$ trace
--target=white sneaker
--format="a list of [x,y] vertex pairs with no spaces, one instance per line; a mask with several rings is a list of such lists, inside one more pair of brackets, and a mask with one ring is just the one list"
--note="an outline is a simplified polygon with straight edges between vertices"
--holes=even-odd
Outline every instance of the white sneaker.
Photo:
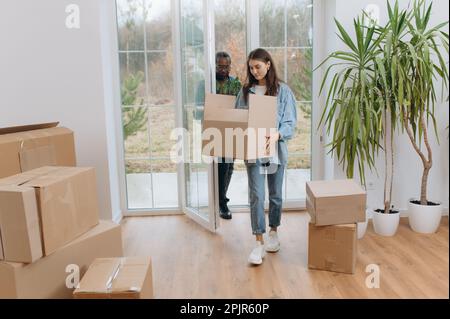
[[278,235],[276,231],[271,230],[269,233],[269,234],[266,246],[265,245],[265,250],[268,252],[277,252],[280,248],[280,243],[278,239]]
[[264,258],[266,253],[265,252],[264,245],[262,244],[258,241],[257,245],[252,251],[249,256],[248,261],[250,263],[255,265],[259,265],[262,263],[262,259]]

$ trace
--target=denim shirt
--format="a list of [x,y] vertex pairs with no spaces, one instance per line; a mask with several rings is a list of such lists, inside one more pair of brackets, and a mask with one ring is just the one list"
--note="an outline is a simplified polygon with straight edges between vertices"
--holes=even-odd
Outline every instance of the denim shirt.
[[[271,160],[275,163],[283,165],[287,165],[288,156],[287,141],[294,136],[297,123],[297,119],[296,100],[294,95],[289,86],[284,83],[280,83],[279,91],[277,97],[277,128],[280,135],[280,139],[278,142],[278,157]],[[241,89],[237,97],[235,108],[248,109],[248,106],[244,98],[243,90]],[[255,90],[253,86],[249,91],[251,94],[255,94]]]

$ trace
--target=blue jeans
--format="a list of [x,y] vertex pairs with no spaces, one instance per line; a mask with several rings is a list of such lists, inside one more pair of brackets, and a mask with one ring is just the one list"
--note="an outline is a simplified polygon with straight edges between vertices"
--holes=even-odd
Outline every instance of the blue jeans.
[[269,195],[269,227],[277,227],[280,225],[282,208],[282,190],[285,166],[272,163],[267,174],[263,173],[266,169],[261,166],[261,162],[257,159],[256,163],[246,163],[248,177],[251,217],[252,234],[257,235],[262,234],[266,232],[266,227],[264,210],[265,192],[265,180],[267,175]]

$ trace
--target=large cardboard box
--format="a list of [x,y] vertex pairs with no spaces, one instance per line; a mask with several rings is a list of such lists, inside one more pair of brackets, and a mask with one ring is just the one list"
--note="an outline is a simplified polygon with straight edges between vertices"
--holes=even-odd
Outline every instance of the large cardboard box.
[[71,166],[76,166],[76,160],[74,138],[74,133],[70,129],[62,127],[57,127],[58,123],[47,123],[34,125],[0,128],[0,178],[16,174],[46,165]]
[[152,272],[151,259],[148,257],[124,257],[122,258],[100,258],[95,260],[82,279],[78,288],[74,292],[74,298],[79,299],[149,299],[153,297]]
[[17,186],[0,186],[0,260],[6,260],[15,262],[32,263],[43,256],[42,248],[41,235],[39,223],[39,216],[34,189]]
[[40,259],[33,263],[29,264],[5,262],[0,261],[0,298],[31,298],[35,299],[66,298],[71,298],[75,287],[77,278],[82,278],[89,266],[96,258],[117,257],[123,256],[122,239],[120,226],[112,222],[106,221],[101,221],[98,225],[89,231],[67,245],[59,249],[51,255]]
[[364,222],[366,217],[365,211],[366,209],[366,193],[354,180],[349,179],[345,180],[311,181],[306,183],[306,203],[307,209],[311,217],[311,223],[318,226],[344,224],[360,222]]
[[355,272],[356,258],[357,251],[356,246],[357,239],[356,236],[356,224],[351,224],[324,226],[316,226],[310,223],[309,226],[308,263],[308,267],[311,269],[325,270],[329,271],[353,274]]
[[[0,185],[15,186],[7,191],[11,193],[22,193],[28,190],[34,191],[36,204],[38,211],[43,250],[44,255],[50,254],[98,224],[99,216],[95,172],[94,168],[70,167],[41,167],[41,168],[6,178],[0,181]],[[30,212],[33,207],[33,197],[17,196],[9,196],[8,201],[0,201],[0,207],[1,211],[8,211],[12,218],[24,215],[30,216],[34,213]],[[22,232],[12,236],[12,238],[24,238],[28,227],[22,226]],[[25,220],[16,219],[8,224],[24,225]],[[6,245],[10,244],[4,238],[3,251]],[[27,213],[14,213],[27,209]],[[2,232],[5,227],[1,224]]]
[[202,131],[202,154],[215,157],[235,158],[236,159],[249,160],[274,156],[276,151],[275,147],[266,149],[265,145],[266,141],[266,135],[276,132],[277,106],[277,102],[276,97],[268,96],[261,96],[253,94],[249,95],[249,109],[235,109],[235,103],[236,99],[234,96],[214,94],[206,94],[204,116]]

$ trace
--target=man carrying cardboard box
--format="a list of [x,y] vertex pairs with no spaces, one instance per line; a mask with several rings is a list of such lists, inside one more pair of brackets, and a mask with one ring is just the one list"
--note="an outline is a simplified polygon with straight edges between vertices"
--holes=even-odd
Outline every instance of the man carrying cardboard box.
[[[241,88],[242,87],[241,82],[237,78],[230,76],[231,64],[231,56],[226,52],[216,52],[216,94],[231,96],[236,96]],[[226,196],[231,179],[234,167],[234,157],[228,158],[220,157],[218,161],[218,180],[219,210],[220,216],[224,219],[232,219],[232,214],[228,207],[228,203],[230,199]],[[197,104],[201,105],[205,104],[206,108],[205,95],[205,90],[204,81],[201,81],[198,88],[196,100],[197,100]],[[204,111],[195,110],[195,118],[203,121],[204,117]]]

